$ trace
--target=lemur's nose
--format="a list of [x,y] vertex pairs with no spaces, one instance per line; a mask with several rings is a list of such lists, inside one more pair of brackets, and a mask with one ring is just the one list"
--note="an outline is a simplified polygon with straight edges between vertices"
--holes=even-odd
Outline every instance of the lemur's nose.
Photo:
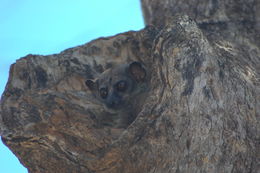
[[110,108],[116,108],[120,103],[121,99],[120,98],[115,96],[110,96],[112,97],[109,97],[106,103],[107,107]]
[[119,103],[119,101],[117,100],[113,100],[107,103],[108,107],[112,108],[116,107]]
[[108,106],[112,108],[116,105],[115,102],[111,101],[113,102],[109,102],[108,105]]

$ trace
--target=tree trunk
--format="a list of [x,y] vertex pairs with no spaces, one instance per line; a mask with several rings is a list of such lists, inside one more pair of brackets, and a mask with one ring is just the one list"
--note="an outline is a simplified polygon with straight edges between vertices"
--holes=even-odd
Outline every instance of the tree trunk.
[[[198,0],[148,0],[142,0],[142,6],[147,27],[141,31],[124,33],[111,37],[98,39],[84,45],[66,50],[58,54],[47,56],[29,55],[20,59],[11,67],[9,80],[1,100],[0,118],[0,130],[3,142],[14,152],[24,166],[32,173],[58,172],[73,173],[169,173],[190,172],[257,173],[259,169],[260,148],[259,129],[260,99],[260,38],[259,34],[260,18],[257,8],[260,4],[258,0],[211,0],[207,2]],[[140,112],[136,115],[136,119],[125,129],[98,125],[98,117],[104,110],[84,84],[86,79],[93,77],[116,64],[122,64],[133,61],[140,61],[146,66],[149,82],[149,90]]]

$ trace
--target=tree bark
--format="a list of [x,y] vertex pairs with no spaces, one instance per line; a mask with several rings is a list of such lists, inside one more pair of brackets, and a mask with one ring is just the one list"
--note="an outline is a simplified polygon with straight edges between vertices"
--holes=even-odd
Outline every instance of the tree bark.
[[[46,56],[30,55],[20,59],[11,67],[8,83],[1,99],[0,116],[0,132],[3,141],[16,155],[24,166],[28,168],[29,172],[47,172],[122,173],[162,173],[193,172],[255,173],[259,172],[260,154],[259,124],[260,104],[260,71],[259,13],[256,9],[259,5],[259,1],[255,0],[248,1],[244,0],[236,1],[229,0],[201,1],[187,0],[183,1],[171,0],[141,0],[145,20],[148,26],[141,31],[124,33],[111,37],[98,39],[84,45],[66,50],[58,54]],[[149,90],[141,110],[134,121],[125,129],[98,126],[98,116],[105,111],[84,84],[85,80],[94,76],[113,66],[132,61],[138,61],[144,64],[149,75]]]

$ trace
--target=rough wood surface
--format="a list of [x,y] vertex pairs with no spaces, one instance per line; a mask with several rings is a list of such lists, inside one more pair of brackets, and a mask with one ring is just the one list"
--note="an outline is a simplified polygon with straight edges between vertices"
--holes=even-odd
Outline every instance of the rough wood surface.
[[[84,45],[66,50],[58,54],[48,56],[30,55],[20,59],[11,67],[9,80],[1,99],[0,116],[0,132],[3,141],[17,156],[23,165],[28,168],[29,172],[102,173],[168,173],[191,172],[255,173],[259,172],[260,152],[259,124],[260,104],[260,55],[257,25],[258,14],[251,22],[251,13],[257,14],[253,11],[243,18],[251,24],[240,22],[234,23],[224,22],[218,23],[196,22],[185,15],[178,15],[172,14],[171,19],[164,17],[164,8],[170,10],[178,5],[185,7],[185,2],[180,1],[165,1],[166,7],[160,7],[159,0],[143,1],[144,15],[149,24],[164,21],[157,26],[150,26],[140,31],[123,33],[112,37],[98,39]],[[149,84],[150,88],[141,110],[134,122],[125,129],[98,126],[98,116],[105,112],[104,108],[98,103],[84,84],[85,80],[92,77],[110,67],[132,61],[140,61],[146,66],[149,76]],[[238,4],[241,9],[249,3],[257,3],[257,1],[242,1]],[[211,3],[223,4],[228,1],[218,0]],[[194,8],[202,8],[193,4],[191,0],[186,4],[192,4]],[[227,10],[231,14],[233,10]],[[194,20],[204,17],[200,16]]]

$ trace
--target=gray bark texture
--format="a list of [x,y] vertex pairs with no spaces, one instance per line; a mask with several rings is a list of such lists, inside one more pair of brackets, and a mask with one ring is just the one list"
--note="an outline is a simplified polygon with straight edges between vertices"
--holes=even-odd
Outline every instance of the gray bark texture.
[[[197,0],[142,0],[142,7],[147,27],[140,31],[123,33],[112,37],[100,38],[83,45],[66,50],[58,54],[46,56],[34,55],[29,55],[16,61],[11,67],[8,83],[1,99],[0,116],[0,132],[3,142],[12,150],[29,172],[34,173],[54,173],[58,172],[71,173],[208,173],[258,173],[260,169],[260,140],[259,136],[260,94],[260,44],[259,27],[260,17],[259,10],[260,4],[259,0],[211,0],[207,1]],[[149,87],[142,107],[135,120],[126,128],[116,128],[108,126],[99,126],[98,117],[105,112],[103,106],[98,103],[84,83],[86,79],[94,77],[105,70],[119,64],[126,63],[139,60],[146,68],[149,81]]]

